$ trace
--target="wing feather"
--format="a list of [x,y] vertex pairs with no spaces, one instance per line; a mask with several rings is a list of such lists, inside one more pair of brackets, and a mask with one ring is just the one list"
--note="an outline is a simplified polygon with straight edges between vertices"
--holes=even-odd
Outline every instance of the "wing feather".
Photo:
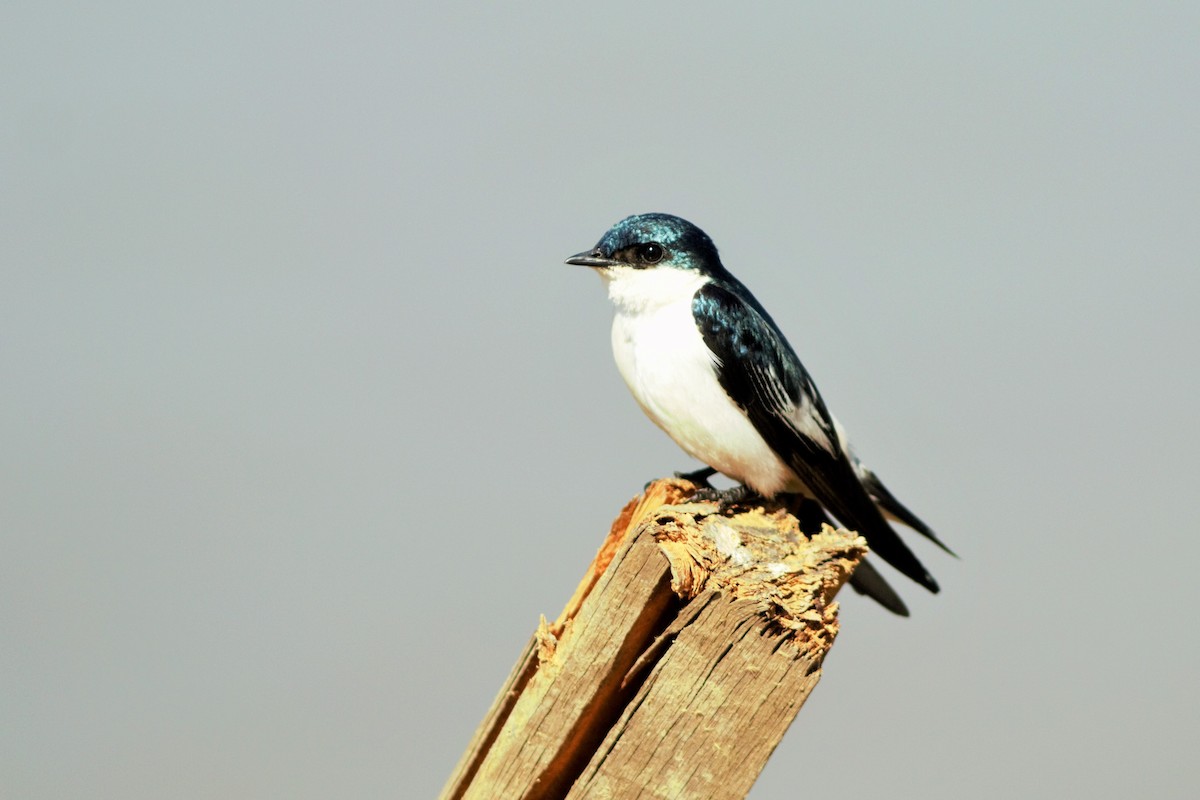
[[696,293],[692,308],[704,341],[717,358],[716,373],[721,386],[746,414],[763,438],[834,517],[866,538],[873,552],[907,576],[934,592],[939,590],[936,582],[887,522],[862,483],[846,453],[840,448],[835,424],[810,376],[772,319],[739,282],[730,280],[708,283]]

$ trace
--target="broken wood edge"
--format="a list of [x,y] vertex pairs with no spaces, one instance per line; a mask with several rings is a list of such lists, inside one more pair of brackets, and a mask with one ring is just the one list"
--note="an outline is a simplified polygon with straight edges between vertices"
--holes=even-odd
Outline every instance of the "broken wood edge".
[[825,524],[819,532],[805,535],[786,506],[760,506],[735,515],[720,514],[709,504],[689,504],[663,508],[653,521],[655,537],[671,565],[672,589],[685,600],[713,590],[732,599],[756,601],[760,615],[770,626],[797,640],[810,640],[827,648],[837,631],[835,596],[867,552],[866,540],[854,533]]
[[[619,696],[629,699],[679,631],[700,612],[685,613],[681,602],[701,596],[727,595],[729,599],[753,602],[758,615],[782,635],[779,645],[810,653],[817,671],[837,632],[837,604],[832,600],[868,549],[861,536],[828,527],[806,538],[784,505],[774,504],[727,517],[712,503],[682,503],[696,488],[684,479],[665,479],[649,483],[645,492],[625,505],[567,605],[552,625],[544,617],[444,788],[442,797],[452,800],[463,797],[505,726],[525,687],[542,670],[548,675],[557,669],[556,653],[571,634],[571,624],[623,546],[629,546],[642,531],[651,534],[669,564],[670,590],[664,593],[677,603],[674,622],[652,620],[669,614],[671,604],[654,598],[620,649],[625,655],[636,649],[637,658],[617,659],[628,667],[619,671],[620,680],[599,692],[535,783],[538,788],[525,797],[562,797],[588,763],[588,747],[599,743],[623,711],[611,702]],[[785,545],[798,547],[798,553],[749,553],[742,542],[729,539],[734,525],[756,526]],[[681,545],[688,529],[707,529],[713,547],[697,549]],[[761,587],[757,592],[745,591],[751,584]]]
[[[808,544],[799,550],[809,558],[803,559],[757,561],[753,570],[736,564],[737,549],[730,551],[730,560],[722,562],[689,546],[688,530],[704,527],[695,517],[708,518],[708,524],[722,525],[761,519],[761,510],[732,517],[715,516],[708,508],[691,505],[660,509],[661,513],[653,521],[653,534],[670,565],[673,592],[686,603],[668,627],[646,649],[627,674],[624,683],[629,684],[654,665],[681,630],[692,624],[707,602],[716,597],[753,602],[756,614],[765,624],[765,630],[782,634],[781,645],[817,653],[820,660],[830,648],[839,629],[835,597],[867,552],[865,540],[855,534],[825,525],[821,531],[807,538]],[[777,513],[768,516],[785,530],[794,527],[794,534],[800,534],[794,518]],[[778,573],[772,578],[764,579],[762,571]]]

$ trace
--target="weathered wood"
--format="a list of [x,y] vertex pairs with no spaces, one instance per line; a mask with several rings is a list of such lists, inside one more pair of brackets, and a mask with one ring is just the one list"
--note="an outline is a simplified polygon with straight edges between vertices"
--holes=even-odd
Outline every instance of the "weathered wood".
[[711,504],[681,504],[693,487],[682,481],[657,481],[623,510],[574,597],[553,626],[544,620],[443,791],[442,798],[743,798],[820,676],[820,665],[837,632],[835,594],[866,550],[862,538],[829,528],[807,539],[786,509],[775,507],[726,516]]

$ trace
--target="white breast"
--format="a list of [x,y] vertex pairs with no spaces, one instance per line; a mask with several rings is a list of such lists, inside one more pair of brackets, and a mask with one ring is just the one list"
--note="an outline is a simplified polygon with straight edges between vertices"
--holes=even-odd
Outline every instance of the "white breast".
[[723,390],[717,379],[712,356],[695,324],[691,306],[694,293],[707,281],[702,275],[674,269],[629,270],[617,269],[609,272],[625,274],[605,275],[616,310],[612,331],[613,352],[619,371],[645,414],[690,455],[768,497],[780,491],[800,491],[803,487]]

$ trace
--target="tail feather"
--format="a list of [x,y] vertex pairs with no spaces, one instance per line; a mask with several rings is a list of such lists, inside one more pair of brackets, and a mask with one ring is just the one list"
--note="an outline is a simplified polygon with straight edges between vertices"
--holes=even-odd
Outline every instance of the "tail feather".
[[931,541],[948,554],[958,557],[952,550],[939,539],[932,529],[907,508],[885,487],[875,473],[858,462],[855,466],[865,489],[884,514],[907,526]]
[[878,571],[873,566],[870,561],[864,560],[859,563],[848,583],[857,593],[870,597],[888,610],[902,617],[909,617],[909,611],[904,602]]

